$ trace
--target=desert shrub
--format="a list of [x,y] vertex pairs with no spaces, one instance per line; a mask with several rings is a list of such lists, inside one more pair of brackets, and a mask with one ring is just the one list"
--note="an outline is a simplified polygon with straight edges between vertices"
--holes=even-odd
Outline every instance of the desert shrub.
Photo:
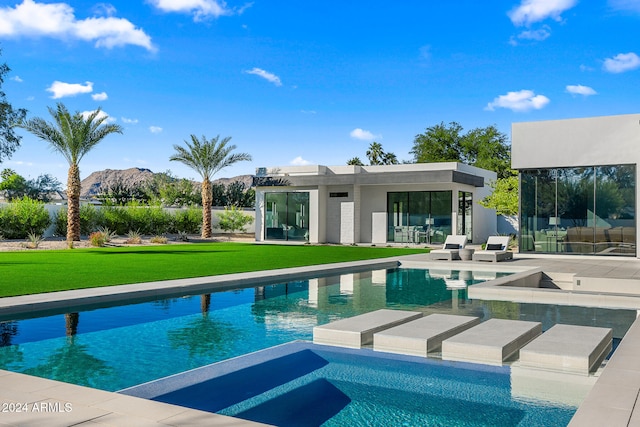
[[[80,219],[81,235],[89,235],[94,230],[100,227],[104,221],[103,214],[101,210],[90,204],[84,204],[80,206]],[[54,216],[53,220],[54,222],[54,234],[60,236],[66,236],[67,230],[67,209],[59,209]]]
[[15,200],[4,208],[0,208],[0,228],[5,238],[12,239],[21,239],[26,238],[30,233],[36,235],[42,235],[51,223],[50,215],[45,208],[43,203],[24,197],[25,198]]
[[225,207],[224,212],[218,213],[219,221],[218,227],[222,230],[231,232],[240,231],[244,232],[247,225],[251,224],[253,220],[252,216],[244,213],[241,209],[232,206],[230,207]]
[[101,247],[105,245],[106,241],[106,237],[104,233],[99,231],[95,231],[97,232],[94,232],[89,235],[89,239],[92,246]]
[[33,249],[37,249],[42,241],[43,241],[43,238],[41,234],[33,233],[31,232],[27,234],[27,242],[25,246],[28,248]]
[[169,241],[168,240],[166,237],[157,235],[150,238],[150,243],[161,244],[165,244]]
[[199,234],[202,226],[202,209],[192,207],[185,210],[180,210],[175,213],[172,218],[172,222],[169,231],[174,233]]
[[99,226],[97,231],[103,234],[104,234],[105,242],[111,242],[114,238],[118,237],[116,233],[105,226]]
[[127,234],[127,238],[125,242],[128,244],[141,244],[142,242],[142,238],[141,234],[139,230],[130,230]]

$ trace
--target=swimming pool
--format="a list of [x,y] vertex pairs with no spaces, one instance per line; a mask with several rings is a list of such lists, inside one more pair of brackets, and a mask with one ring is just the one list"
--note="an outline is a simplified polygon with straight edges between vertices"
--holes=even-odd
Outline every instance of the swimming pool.
[[614,337],[621,338],[637,316],[635,311],[474,300],[467,299],[466,285],[497,277],[502,274],[488,272],[409,269],[400,268],[323,277],[174,298],[163,299],[139,304],[101,308],[78,313],[56,314],[50,316],[22,320],[0,319],[0,368],[112,391],[119,390],[149,381],[295,340],[311,340],[314,326],[381,308],[393,308],[422,311],[426,313],[452,313],[474,315],[485,320],[491,317],[541,321],[545,330],[557,323],[563,323],[614,328]]
[[358,350],[330,347],[304,342],[294,342],[135,387],[122,392],[126,394],[279,426],[378,426],[401,425],[442,426],[565,426],[575,411],[575,407],[546,401],[518,398],[512,390],[510,368],[437,360],[422,357],[391,355],[366,349]]

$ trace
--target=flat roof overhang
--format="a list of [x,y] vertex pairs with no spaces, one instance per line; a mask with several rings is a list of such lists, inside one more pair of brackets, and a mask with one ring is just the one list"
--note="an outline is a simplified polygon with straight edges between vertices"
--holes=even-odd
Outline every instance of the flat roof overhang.
[[484,187],[484,177],[453,170],[441,171],[400,172],[374,173],[344,174],[310,175],[293,175],[258,177],[254,178],[254,184],[258,187],[271,187],[276,186],[299,187],[338,185],[385,185],[437,183],[455,183],[468,185],[476,187]]

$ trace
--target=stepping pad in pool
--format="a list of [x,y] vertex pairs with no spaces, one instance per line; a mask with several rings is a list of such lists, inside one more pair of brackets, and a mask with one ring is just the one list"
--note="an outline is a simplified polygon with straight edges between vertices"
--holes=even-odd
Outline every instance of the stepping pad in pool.
[[513,357],[517,357],[518,352],[522,347],[541,334],[543,326],[538,322],[497,319],[491,319],[442,342],[442,359],[447,360],[454,360],[475,362],[491,364],[499,364]]
[[444,314],[433,314],[374,334],[374,350],[408,355],[425,356],[430,352],[436,351],[441,348],[442,341],[470,328],[480,323],[480,319],[476,317]]
[[606,328],[557,324],[521,349],[519,365],[523,367],[537,368],[588,375],[590,371],[596,370],[602,361],[612,349],[612,329]]
[[320,326],[313,327],[313,343],[355,348],[359,348],[368,344],[372,344],[374,333],[423,317],[423,313],[399,310],[381,309],[375,311],[345,319],[343,319]]

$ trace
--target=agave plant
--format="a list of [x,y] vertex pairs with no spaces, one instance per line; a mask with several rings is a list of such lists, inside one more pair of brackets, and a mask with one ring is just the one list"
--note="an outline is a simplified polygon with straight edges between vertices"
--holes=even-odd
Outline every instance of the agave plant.
[[126,243],[129,244],[141,244],[142,242],[142,236],[139,230],[130,230],[127,234],[127,238]]

